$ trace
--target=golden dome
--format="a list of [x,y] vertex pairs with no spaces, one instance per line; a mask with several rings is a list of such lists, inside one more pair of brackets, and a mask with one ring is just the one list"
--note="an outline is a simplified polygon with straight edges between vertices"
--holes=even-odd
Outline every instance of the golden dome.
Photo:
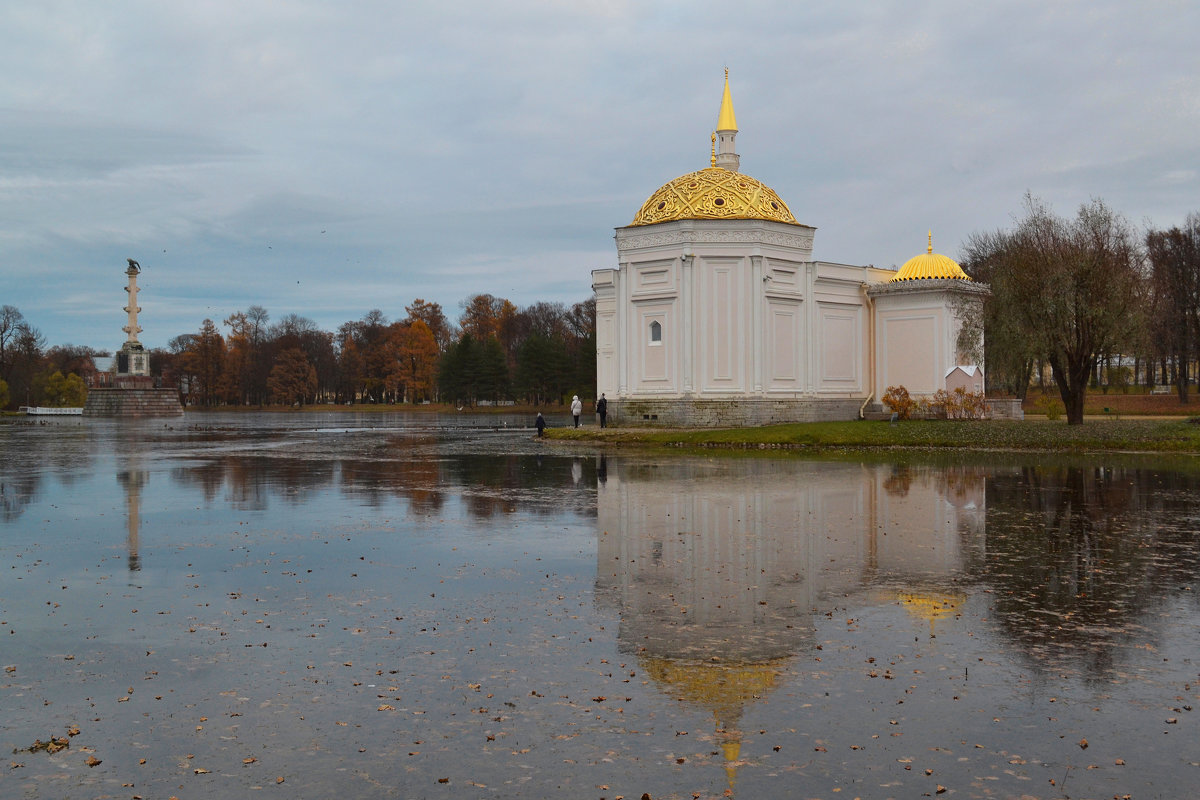
[[630,226],[648,225],[685,219],[760,219],[798,225],[789,208],[770,187],[747,175],[717,167],[708,168],[684,175],[664,185],[651,195],[635,216]]
[[958,263],[944,255],[933,253],[931,232],[930,231],[927,252],[912,258],[905,263],[893,278],[889,282],[907,281],[925,279],[949,279],[972,280],[962,269]]

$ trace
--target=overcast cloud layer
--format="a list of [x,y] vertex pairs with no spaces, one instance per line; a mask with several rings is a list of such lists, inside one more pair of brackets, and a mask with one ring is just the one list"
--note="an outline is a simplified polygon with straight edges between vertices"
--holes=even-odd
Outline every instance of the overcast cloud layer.
[[13,304],[53,343],[120,346],[125,258],[141,262],[142,342],[151,347],[257,303],[276,319],[295,312],[330,330],[377,307],[393,320],[417,297],[441,303],[453,319],[469,294],[488,292],[523,306],[539,300],[575,302],[590,296],[590,270],[615,265],[614,236],[658,185],[706,165],[727,65],[738,122],[742,170],[776,189],[800,221],[817,227],[814,258],[891,267],[923,251],[931,228],[936,251],[955,257],[969,233],[1009,226],[1028,190],[1067,216],[1090,197],[1101,197],[1138,227],[1169,227],[1199,208],[1200,4],[1189,2],[804,3],[566,2],[347,2],[228,0],[188,3],[38,1],[0,7],[0,304]]

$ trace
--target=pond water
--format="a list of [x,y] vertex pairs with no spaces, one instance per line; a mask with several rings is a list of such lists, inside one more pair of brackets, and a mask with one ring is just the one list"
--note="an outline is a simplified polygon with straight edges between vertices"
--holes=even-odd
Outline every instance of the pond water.
[[[656,454],[536,441],[525,418],[454,415],[191,415],[137,425],[82,419],[0,423],[0,745],[9,761],[0,772],[4,798],[329,798],[650,798],[1190,797],[1200,784],[1200,600],[1200,472],[1187,460],[1011,456],[778,458]],[[69,744],[55,752],[34,745],[53,739]]]

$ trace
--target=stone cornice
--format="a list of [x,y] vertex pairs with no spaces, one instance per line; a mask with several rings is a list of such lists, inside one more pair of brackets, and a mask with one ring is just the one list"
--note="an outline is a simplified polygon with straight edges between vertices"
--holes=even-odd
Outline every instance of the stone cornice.
[[619,252],[642,249],[694,243],[705,244],[765,244],[807,251],[812,251],[814,229],[804,226],[786,226],[798,232],[779,230],[783,225],[743,224],[734,227],[723,224],[719,226],[670,224],[659,230],[651,230],[646,227],[618,228],[615,236]]
[[967,295],[990,296],[990,286],[987,284],[950,278],[939,278],[904,281],[887,282],[870,285],[867,291],[868,296],[873,297],[891,295],[915,294],[930,292],[947,292]]

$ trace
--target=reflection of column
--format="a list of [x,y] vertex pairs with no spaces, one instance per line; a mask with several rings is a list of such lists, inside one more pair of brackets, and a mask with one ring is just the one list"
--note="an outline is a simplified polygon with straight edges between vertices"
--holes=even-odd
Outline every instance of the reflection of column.
[[125,488],[128,524],[128,567],[130,571],[140,571],[139,540],[140,493],[148,478],[148,473],[141,470],[131,469],[124,472],[119,473],[117,477],[119,483]]

